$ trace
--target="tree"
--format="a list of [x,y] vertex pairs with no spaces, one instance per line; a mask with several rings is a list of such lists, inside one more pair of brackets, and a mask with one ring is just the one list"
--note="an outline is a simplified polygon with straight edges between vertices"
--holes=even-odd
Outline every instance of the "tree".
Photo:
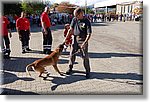
[[71,4],[68,2],[61,2],[56,8],[57,11],[61,13],[68,13],[72,14],[74,10],[77,6],[73,4]]
[[22,10],[28,12],[29,13],[33,13],[33,8],[32,8],[30,3],[24,2],[22,2],[21,5]]
[[58,3],[54,3],[53,6],[52,4],[50,8],[54,10],[55,12],[56,8],[57,7],[60,5]]
[[45,6],[42,2],[36,2],[32,3],[28,2],[22,2],[21,5],[22,10],[27,12],[28,13],[33,14],[34,13],[38,13],[42,12]]

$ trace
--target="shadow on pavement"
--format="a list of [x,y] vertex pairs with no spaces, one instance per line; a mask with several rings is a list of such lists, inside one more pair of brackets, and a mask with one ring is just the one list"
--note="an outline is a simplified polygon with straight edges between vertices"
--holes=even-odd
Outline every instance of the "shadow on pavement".
[[95,53],[89,52],[89,57],[92,58],[105,58],[118,57],[143,57],[143,55],[141,54],[137,54],[123,53]]
[[[38,27],[37,25],[32,25],[31,28],[31,33],[34,32],[34,33],[37,32],[41,32],[42,35],[42,27]],[[55,26],[51,26],[51,28],[49,28],[53,31],[56,31],[62,29],[64,29],[64,25],[57,25]]]
[[4,59],[3,62],[3,70],[11,71],[16,72],[25,72],[26,71],[25,67],[26,69],[26,65],[27,65],[40,58],[33,58],[27,57],[29,58],[21,57],[12,57],[9,59]]
[[39,94],[32,92],[26,92],[18,90],[11,89],[5,88],[0,89],[2,90],[1,96],[2,95],[39,95]]
[[[90,52],[88,54],[90,59],[91,58],[106,58],[119,57],[143,57],[143,55],[142,54],[138,54],[124,53],[100,53]],[[69,52],[65,52],[65,54],[63,51],[62,57],[67,58],[69,58]],[[82,55],[79,53],[75,55],[80,56]]]
[[[25,72],[26,70],[26,66],[31,63],[35,61],[36,60],[40,59],[41,58],[37,58],[25,57],[12,57],[9,59],[4,59],[3,62],[3,70],[5,71],[20,72]],[[69,62],[68,60],[64,59],[59,59],[58,64],[65,64]],[[77,64],[76,62],[75,64]]]
[[39,54],[43,54],[43,51],[37,50],[31,50],[33,51],[29,51],[28,53],[32,53]]
[[3,84],[7,84],[12,83],[18,80],[31,81],[36,80],[32,78],[22,77],[21,78],[16,76],[15,74],[7,72],[3,71],[5,72],[1,72],[1,77],[0,75],[1,79],[2,82],[1,83],[3,86]]
[[107,23],[103,22],[95,22],[90,24],[93,26],[109,26]]
[[[105,73],[95,72],[91,72],[91,76],[90,79],[98,79],[108,81],[122,83],[130,84],[135,85],[141,85],[144,83],[140,81],[144,80],[143,79],[143,75],[142,75],[135,73]],[[54,79],[49,80],[47,77],[46,81],[50,81],[55,84],[57,85],[53,85],[51,88],[52,92],[53,91],[60,85],[65,84],[69,84],[84,80],[89,80],[85,78],[85,75],[77,75],[77,73],[81,73],[84,74],[86,73],[82,71],[73,71],[73,74],[69,76],[67,76],[64,78],[60,77],[50,76],[48,76]],[[126,78],[129,81],[125,81]]]

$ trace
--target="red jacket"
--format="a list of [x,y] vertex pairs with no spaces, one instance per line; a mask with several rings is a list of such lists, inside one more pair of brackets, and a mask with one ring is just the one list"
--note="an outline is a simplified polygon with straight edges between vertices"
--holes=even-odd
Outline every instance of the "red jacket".
[[8,21],[7,17],[3,16],[2,17],[2,35],[4,36],[8,36],[8,28],[7,27],[10,22]]

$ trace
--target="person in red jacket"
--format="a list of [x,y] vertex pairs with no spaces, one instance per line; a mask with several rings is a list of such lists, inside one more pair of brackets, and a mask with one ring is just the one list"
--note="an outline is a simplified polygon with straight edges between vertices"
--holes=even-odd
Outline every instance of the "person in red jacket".
[[40,20],[41,18],[41,23],[43,31],[42,30],[43,34],[43,53],[46,54],[50,54],[51,52],[52,43],[52,39],[51,28],[50,30],[51,24],[50,19],[48,15],[49,13],[49,7],[45,7],[45,9],[43,13],[42,12],[41,16]]
[[[11,31],[8,27],[10,26],[8,26],[10,23],[7,18],[8,17],[2,16],[2,51],[4,55],[4,57],[9,57],[11,51],[10,50],[10,43],[9,36],[11,37],[10,38],[12,37],[11,32]],[[9,35],[8,36],[8,31],[9,33],[11,35]]]
[[31,51],[31,49],[29,49],[29,46],[30,34],[31,36],[30,31],[30,23],[28,19],[26,17],[26,12],[21,12],[21,17],[17,19],[16,24],[16,28],[19,35],[19,38],[22,43],[22,53],[26,53],[26,51]]
[[[66,40],[64,48],[65,53],[67,48],[69,45],[71,49],[72,40],[72,36],[71,38],[72,34],[70,34],[66,39]],[[64,32],[64,37],[66,37],[69,29],[70,29],[70,24],[65,24],[65,25],[64,29],[65,27]]]

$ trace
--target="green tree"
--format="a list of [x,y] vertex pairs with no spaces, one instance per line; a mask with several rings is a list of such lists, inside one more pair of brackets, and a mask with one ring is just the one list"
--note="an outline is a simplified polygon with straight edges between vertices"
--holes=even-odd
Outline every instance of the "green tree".
[[29,13],[33,13],[33,8],[32,8],[30,3],[24,2],[22,2],[21,5],[22,10],[28,12]]
[[41,13],[43,10],[45,6],[42,2],[32,2],[34,3],[26,2],[22,2],[21,5],[22,10],[27,12],[28,13],[32,14],[37,13]]

